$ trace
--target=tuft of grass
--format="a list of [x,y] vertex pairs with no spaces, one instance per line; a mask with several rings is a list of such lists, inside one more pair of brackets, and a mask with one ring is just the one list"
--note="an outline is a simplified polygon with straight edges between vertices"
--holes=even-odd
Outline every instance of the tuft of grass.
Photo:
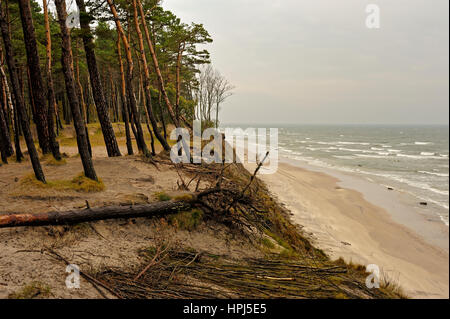
[[264,238],[261,240],[261,244],[265,247],[269,249],[274,249],[275,247],[274,243],[269,239],[268,238]]
[[66,160],[63,158],[62,157],[60,161],[56,160],[52,155],[48,160],[45,161],[45,165],[50,166],[61,166],[67,164]]
[[348,298],[345,294],[340,292],[341,293],[337,293],[335,296],[335,299],[348,299]]
[[387,293],[389,295],[393,296],[394,298],[405,299],[409,299],[409,297],[404,291],[398,283],[398,282],[391,278],[384,272],[382,272],[381,276],[380,285],[380,289]]
[[278,244],[280,246],[287,250],[291,250],[292,248],[286,241],[277,235],[273,233],[266,229],[265,231],[266,235],[267,235],[276,241]]
[[37,297],[41,297],[46,298],[50,296],[51,290],[49,286],[44,284],[40,282],[33,282],[25,286],[18,292],[13,293],[9,294],[8,299],[32,299]]
[[202,211],[197,209],[192,209],[194,210],[181,212],[177,214],[169,216],[168,220],[169,224],[177,228],[189,231],[192,231],[196,229],[200,225],[203,220],[203,213]]
[[105,185],[100,178],[98,182],[88,178],[82,173],[73,178],[70,183],[72,188],[76,190],[76,191],[90,193],[103,191],[105,189]]
[[348,262],[348,263],[341,257],[335,261],[336,264],[342,266],[346,267],[355,271],[356,272],[363,274],[367,273],[366,272],[366,266],[364,265],[359,264],[352,261]]
[[48,181],[45,184],[39,181],[35,178],[34,174],[30,174],[24,177],[20,182],[21,185],[27,187],[44,189],[67,190],[74,190],[80,192],[90,193],[103,191],[106,187],[100,178],[98,182],[87,178],[82,172],[69,181],[60,180],[58,181]]
[[300,256],[297,252],[292,249],[283,249],[278,256],[280,259],[287,260],[297,260]]
[[187,202],[192,202],[194,200],[194,196],[191,194],[185,194],[181,195],[174,197],[174,200],[178,201]]
[[172,199],[171,196],[170,196],[163,192],[159,192],[161,193],[156,193],[155,196],[157,200],[162,201],[170,201]]

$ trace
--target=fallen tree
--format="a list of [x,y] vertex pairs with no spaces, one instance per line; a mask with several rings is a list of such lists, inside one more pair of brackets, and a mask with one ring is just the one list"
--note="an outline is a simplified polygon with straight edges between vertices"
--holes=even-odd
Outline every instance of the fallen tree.
[[99,220],[144,217],[151,217],[161,215],[166,215],[191,208],[191,203],[180,201],[163,201],[143,205],[121,206],[113,206],[94,208],[88,208],[79,210],[59,211],[55,211],[43,213],[30,214],[18,213],[9,213],[4,215],[0,215],[0,228],[6,228],[28,226],[66,225]]

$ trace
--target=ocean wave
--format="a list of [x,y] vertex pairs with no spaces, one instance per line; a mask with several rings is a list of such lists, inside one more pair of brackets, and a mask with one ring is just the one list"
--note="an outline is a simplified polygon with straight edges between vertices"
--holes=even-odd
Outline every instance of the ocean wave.
[[355,156],[343,155],[333,155],[333,157],[340,159],[346,159],[351,160],[356,158]]
[[314,143],[316,143],[322,145],[335,145],[338,143],[334,142],[328,142],[318,141]]
[[447,190],[443,190],[437,189],[424,182],[413,181],[397,175],[392,174],[374,173],[369,173],[369,174],[382,177],[406,184],[410,186],[424,190],[427,190],[431,192],[436,194],[448,196],[449,195],[449,191]]
[[309,146],[311,147],[306,147],[307,150],[313,151],[317,151],[328,150],[325,148],[316,148]]
[[340,141],[339,143],[338,141],[338,144],[347,145],[370,145],[370,143],[364,142],[344,142]]
[[417,141],[413,143],[416,145],[432,145],[435,143],[429,142],[417,142]]
[[418,171],[419,173],[431,175],[443,177],[449,177],[449,174],[441,173],[434,172],[422,171]]
[[396,154],[397,157],[403,157],[413,159],[442,159],[444,158],[440,156],[426,155],[418,155],[400,154]]
[[389,157],[388,154],[389,153],[384,153],[386,154],[377,155],[361,154],[355,154],[356,156],[365,158],[369,158],[384,159]]
[[337,149],[341,151],[354,152],[371,152],[367,150],[357,149],[345,148],[341,147]]
[[388,152],[394,153],[398,153],[403,152],[401,150],[393,149],[388,149]]
[[434,156],[437,154],[433,152],[421,152],[420,155],[425,156]]

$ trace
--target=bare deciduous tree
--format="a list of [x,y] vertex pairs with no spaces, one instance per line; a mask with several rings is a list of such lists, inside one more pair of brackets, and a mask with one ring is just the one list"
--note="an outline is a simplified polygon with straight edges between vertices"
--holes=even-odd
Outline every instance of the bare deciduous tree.
[[214,69],[210,64],[201,69],[197,78],[198,82],[198,85],[196,89],[197,107],[196,112],[196,119],[208,122],[212,125],[212,116],[215,111],[215,127],[217,128],[219,124],[219,113],[221,105],[225,100],[233,94],[232,90],[235,88],[225,77],[221,75],[219,71]]

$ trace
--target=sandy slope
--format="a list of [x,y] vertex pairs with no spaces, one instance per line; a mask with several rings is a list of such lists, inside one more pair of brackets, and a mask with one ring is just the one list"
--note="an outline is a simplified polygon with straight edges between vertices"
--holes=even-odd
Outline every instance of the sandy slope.
[[409,229],[393,221],[387,211],[366,201],[360,192],[339,187],[337,179],[325,174],[311,171],[281,163],[278,172],[272,175],[262,175],[261,178],[268,184],[269,188],[292,212],[294,221],[304,226],[304,230],[311,233],[318,247],[323,248],[332,258],[344,257],[347,261],[351,260],[355,262],[365,264],[377,264],[389,277],[399,282],[409,296],[417,298],[449,298],[449,255],[445,250],[431,245],[418,235]]
[[[138,218],[134,220],[119,220],[101,221],[73,226],[25,227],[6,229],[0,229],[0,299],[5,298],[34,282],[42,282],[50,288],[50,295],[35,297],[68,298],[103,298],[88,281],[81,279],[81,289],[68,289],[65,284],[66,274],[66,264],[40,252],[44,249],[53,249],[72,263],[78,265],[82,271],[99,270],[104,266],[126,268],[134,266],[143,262],[138,250],[154,246],[159,242],[163,241],[176,246],[185,246],[219,255],[224,254],[235,258],[244,256],[257,257],[259,252],[251,248],[247,241],[236,239],[224,226],[206,223],[195,231],[190,232],[169,227],[163,219]],[[38,190],[20,189],[20,179],[32,172],[31,163],[25,162],[20,164],[14,163],[0,167],[0,212],[42,212],[86,207],[86,199],[92,207],[98,206],[152,202],[156,193],[163,191],[169,194],[176,194],[178,175],[171,166],[161,165],[157,169],[152,165],[144,162],[137,156],[125,156],[118,158],[105,158],[104,147],[94,147],[94,163],[96,171],[106,185],[105,191],[98,193],[80,193],[73,191]],[[68,180],[82,171],[81,160],[77,157],[67,158],[67,164],[55,167],[43,165],[47,180]],[[76,154],[76,148],[63,147],[63,151],[69,154]]]

